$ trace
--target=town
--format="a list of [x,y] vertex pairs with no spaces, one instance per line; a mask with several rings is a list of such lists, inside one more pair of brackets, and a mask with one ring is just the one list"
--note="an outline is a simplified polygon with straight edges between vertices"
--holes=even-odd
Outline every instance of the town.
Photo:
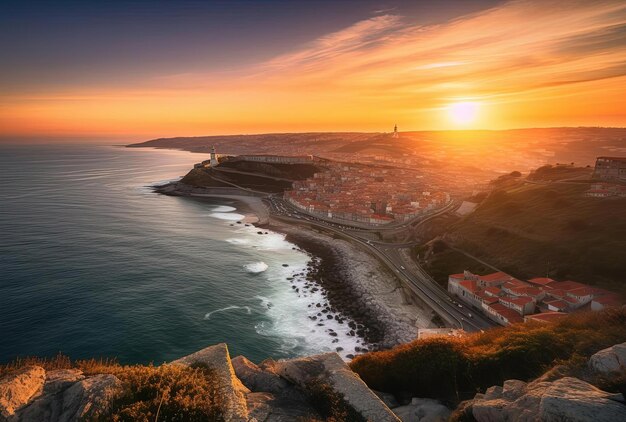
[[462,273],[449,275],[448,292],[455,296],[464,303],[481,312],[492,320],[501,325],[509,325],[515,323],[532,321],[547,322],[560,318],[571,312],[584,309],[598,311],[608,307],[622,306],[618,295],[601,288],[594,287],[575,281],[557,281],[547,277],[538,277],[523,281],[515,278],[503,272],[496,272],[484,275],[473,274],[469,270]]

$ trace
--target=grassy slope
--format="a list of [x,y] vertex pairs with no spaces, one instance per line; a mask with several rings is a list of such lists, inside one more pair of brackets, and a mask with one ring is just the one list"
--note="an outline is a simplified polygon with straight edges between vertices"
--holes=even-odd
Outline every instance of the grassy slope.
[[[476,392],[496,384],[501,385],[505,379],[531,380],[557,364],[578,365],[599,350],[626,341],[626,310],[614,310],[573,314],[553,324],[528,323],[493,329],[483,333],[475,333],[461,339],[443,337],[418,340],[386,351],[374,352],[359,356],[352,361],[351,367],[372,389],[394,393],[410,392],[412,396],[446,398],[452,402],[471,397]],[[618,390],[624,388],[622,384],[613,386]]]
[[506,192],[502,191],[494,193],[472,214],[452,228],[450,233],[455,245],[495,266],[511,272],[515,276],[525,278],[544,275],[548,272],[555,279],[571,279],[597,285],[623,293],[626,287],[623,281],[626,270],[626,198],[612,199],[587,198],[583,194],[588,184],[552,184],[548,185],[525,185]]

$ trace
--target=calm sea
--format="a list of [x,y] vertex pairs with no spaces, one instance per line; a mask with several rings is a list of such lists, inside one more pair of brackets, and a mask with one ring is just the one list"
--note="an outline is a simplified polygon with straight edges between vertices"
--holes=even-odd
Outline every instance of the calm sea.
[[0,363],[25,355],[53,355],[60,351],[76,359],[97,356],[117,357],[122,363],[167,361],[219,342],[228,342],[232,356],[243,354],[255,361],[333,350],[339,344],[349,348],[354,339],[340,337],[340,344],[308,318],[309,304],[321,298],[297,296],[286,278],[304,269],[310,257],[293,249],[281,234],[258,235],[256,228],[231,223],[242,218],[238,203],[163,196],[151,192],[150,185],[178,178],[206,156],[184,152],[102,146],[35,146],[0,146]]

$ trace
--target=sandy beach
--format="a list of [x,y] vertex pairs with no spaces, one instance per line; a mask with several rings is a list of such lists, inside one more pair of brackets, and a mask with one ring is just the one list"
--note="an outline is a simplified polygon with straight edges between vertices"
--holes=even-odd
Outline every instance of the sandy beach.
[[[304,225],[291,225],[271,217],[261,197],[242,194],[235,189],[225,188],[196,188],[179,183],[171,183],[155,188],[157,192],[169,195],[229,199],[240,202],[243,206],[241,211],[246,215],[246,222],[261,226],[286,235],[286,239],[317,259],[312,259],[308,269],[307,280],[320,286],[325,292],[326,302],[318,304],[335,318],[343,318],[354,321],[354,335],[364,338],[363,349],[355,352],[388,348],[398,344],[409,342],[416,338],[418,328],[432,327],[433,311],[405,293],[399,281],[383,264],[353,243],[343,240]],[[310,306],[318,306],[316,302]]]

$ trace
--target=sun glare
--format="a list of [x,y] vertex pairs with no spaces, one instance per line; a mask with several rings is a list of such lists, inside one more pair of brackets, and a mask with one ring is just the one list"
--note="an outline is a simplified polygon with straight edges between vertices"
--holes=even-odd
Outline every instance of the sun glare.
[[455,124],[462,125],[466,125],[472,123],[476,120],[478,112],[478,103],[474,102],[460,102],[451,104],[448,108],[448,113],[450,118]]

